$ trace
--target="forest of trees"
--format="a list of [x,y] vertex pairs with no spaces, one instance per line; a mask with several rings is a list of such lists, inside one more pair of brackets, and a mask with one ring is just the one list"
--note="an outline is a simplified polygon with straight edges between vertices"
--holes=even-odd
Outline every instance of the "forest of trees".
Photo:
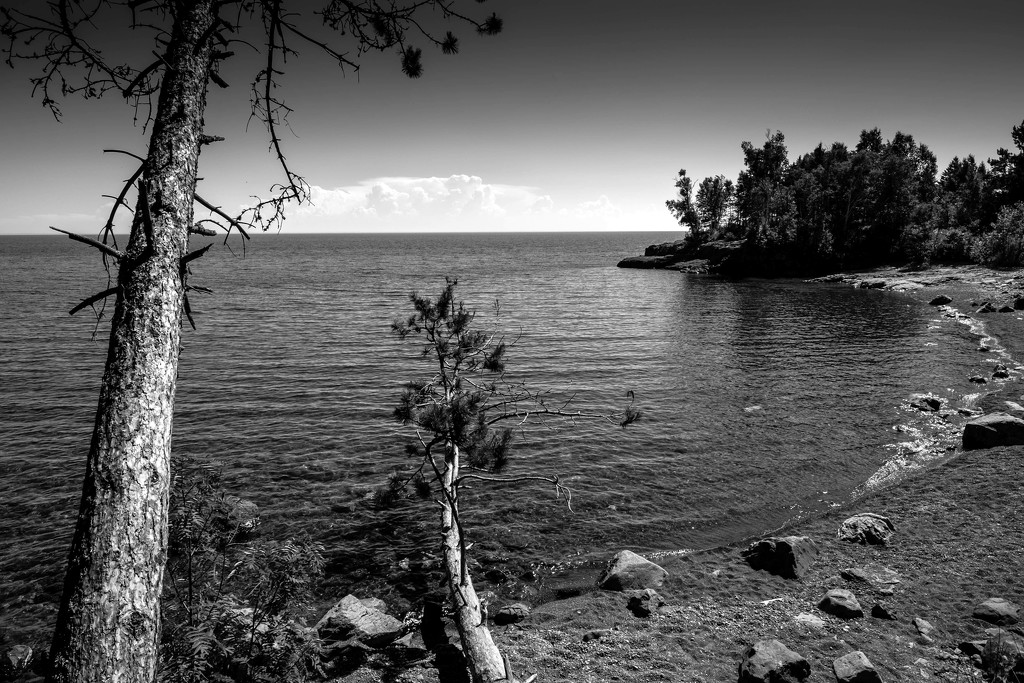
[[679,223],[688,229],[688,242],[695,245],[718,239],[745,239],[752,252],[788,271],[818,271],[859,268],[898,263],[914,265],[973,262],[996,267],[1024,265],[1024,122],[1011,130],[1013,149],[1001,148],[985,163],[971,155],[954,158],[940,174],[936,157],[926,145],[899,131],[887,141],[878,128],[863,131],[853,149],[841,142],[819,146],[791,162],[782,132],[769,133],[762,147],[743,141],[744,168],[734,182],[720,175],[703,179],[698,185],[681,169],[676,180],[677,195],[665,203]]

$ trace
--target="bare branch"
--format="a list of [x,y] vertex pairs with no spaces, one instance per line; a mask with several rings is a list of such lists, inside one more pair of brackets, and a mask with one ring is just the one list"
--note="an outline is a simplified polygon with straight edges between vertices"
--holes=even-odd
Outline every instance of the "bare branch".
[[114,294],[118,291],[118,287],[113,287],[103,291],[84,300],[69,311],[69,315],[73,315],[86,307],[94,304],[99,301],[104,299],[109,296]]
[[103,253],[118,259],[123,258],[123,253],[104,243],[94,239],[73,233],[53,226],[49,226],[51,230],[67,235],[71,239],[91,246],[99,250]]

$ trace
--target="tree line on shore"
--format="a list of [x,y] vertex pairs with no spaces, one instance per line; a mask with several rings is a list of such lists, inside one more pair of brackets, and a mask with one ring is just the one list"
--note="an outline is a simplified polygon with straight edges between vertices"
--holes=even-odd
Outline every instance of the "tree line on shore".
[[940,174],[936,157],[926,145],[899,131],[887,141],[879,128],[863,131],[853,149],[841,142],[821,144],[790,163],[783,133],[769,131],[762,147],[743,141],[744,166],[735,182],[722,175],[704,178],[698,185],[681,169],[675,182],[676,196],[665,205],[688,233],[686,240],[695,247],[712,240],[744,240],[755,253],[785,269],[802,271],[865,268],[885,264],[978,263],[995,267],[1024,266],[1024,122],[1011,130],[1013,149],[1001,148],[985,163],[971,155],[954,158]]

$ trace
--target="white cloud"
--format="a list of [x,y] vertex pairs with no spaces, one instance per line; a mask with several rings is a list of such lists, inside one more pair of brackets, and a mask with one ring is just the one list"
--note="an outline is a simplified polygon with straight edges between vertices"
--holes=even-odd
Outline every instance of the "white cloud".
[[622,211],[606,196],[567,207],[558,207],[552,197],[535,187],[484,182],[478,175],[453,175],[448,177],[384,177],[365,180],[356,185],[329,189],[317,186],[311,187],[311,203],[290,212],[290,227],[298,231],[318,230],[435,230],[458,231],[544,229],[562,230],[611,228],[611,223],[622,218]]

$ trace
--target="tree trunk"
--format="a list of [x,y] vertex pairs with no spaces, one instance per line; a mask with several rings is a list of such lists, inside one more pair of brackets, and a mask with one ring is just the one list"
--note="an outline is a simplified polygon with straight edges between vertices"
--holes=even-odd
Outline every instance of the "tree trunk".
[[48,682],[154,681],[156,673],[161,593],[166,552],[172,423],[184,288],[178,265],[188,246],[210,58],[208,29],[212,24],[211,0],[192,0],[178,4],[143,180],[145,190],[140,195],[126,253],[119,266],[117,299],[78,516],[53,643]]
[[459,451],[457,446],[452,445],[446,453],[442,484],[449,498],[442,505],[443,554],[450,594],[453,602],[456,623],[463,649],[474,683],[489,683],[506,680],[504,664],[502,657],[484,621],[480,604],[468,571],[463,571],[462,536],[455,519],[458,513],[458,492],[455,484],[459,475]]

